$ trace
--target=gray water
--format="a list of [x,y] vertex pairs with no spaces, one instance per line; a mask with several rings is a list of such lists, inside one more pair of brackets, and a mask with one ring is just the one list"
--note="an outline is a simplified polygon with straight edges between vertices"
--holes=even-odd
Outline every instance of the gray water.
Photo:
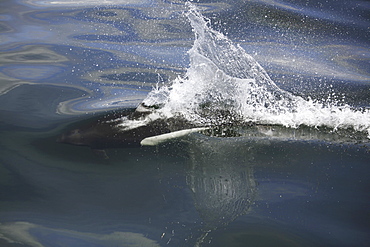
[[[155,86],[169,85],[176,77],[185,75],[190,65],[188,52],[194,44],[194,34],[188,19],[183,14],[187,9],[182,1],[117,1],[103,5],[97,1],[2,1],[0,5],[0,146],[0,246],[262,246],[367,246],[369,240],[369,142],[329,142],[325,140],[311,140],[237,137],[223,138],[193,134],[181,140],[150,147],[107,149],[108,160],[99,159],[89,148],[56,143],[56,138],[69,128],[112,110],[136,107]],[[210,19],[212,28],[221,32],[258,61],[278,87],[302,98],[347,104],[356,109],[369,108],[370,85],[369,62],[369,21],[367,17],[370,6],[367,1],[317,1],[311,4],[304,1],[200,1],[195,3],[203,15]]]

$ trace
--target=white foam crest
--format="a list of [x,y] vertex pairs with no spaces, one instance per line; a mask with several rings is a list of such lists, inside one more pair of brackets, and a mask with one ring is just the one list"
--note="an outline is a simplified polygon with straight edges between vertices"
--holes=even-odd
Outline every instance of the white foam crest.
[[144,126],[156,120],[165,117],[159,112],[154,112],[152,113],[147,115],[147,116],[140,118],[136,119],[132,119],[132,120],[125,116],[126,117],[119,118],[112,121],[118,122],[116,126],[120,128],[121,128],[122,131],[126,131]]
[[160,113],[168,117],[179,114],[196,123],[222,123],[225,119],[220,118],[220,112],[227,112],[234,117],[225,120],[230,122],[235,119],[263,124],[277,124],[289,127],[297,127],[301,125],[314,126],[325,126],[333,128],[352,128],[358,131],[367,131],[370,138],[370,110],[355,110],[347,105],[326,104],[311,100],[305,100],[279,88],[270,78],[264,69],[248,54],[239,46],[235,45],[225,36],[211,28],[209,22],[196,9],[193,5],[188,4],[189,10],[186,14],[190,21],[196,37],[193,47],[189,51],[190,65],[184,77],[180,77],[173,81],[172,85],[158,88],[152,91],[143,102],[148,105],[161,105]]

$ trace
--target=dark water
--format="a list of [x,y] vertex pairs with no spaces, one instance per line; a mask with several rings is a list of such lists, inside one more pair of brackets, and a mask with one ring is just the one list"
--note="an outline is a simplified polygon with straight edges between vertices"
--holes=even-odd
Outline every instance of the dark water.
[[[156,84],[167,84],[184,73],[189,65],[188,50],[192,47],[194,36],[189,22],[182,14],[186,9],[182,1],[116,1],[103,6],[97,1],[52,1],[21,0],[0,2],[0,146],[0,246],[272,246],[367,246],[370,240],[369,181],[370,168],[369,143],[330,143],[322,141],[283,141],[274,139],[252,140],[244,138],[212,138],[197,134],[189,136],[185,142],[173,142],[154,147],[108,149],[109,161],[99,159],[86,147],[69,146],[54,142],[57,136],[70,126],[110,110],[136,106]],[[208,1],[199,1],[198,8],[212,21],[212,26],[240,45],[264,67],[278,86],[300,96],[321,99],[333,98],[356,107],[369,107],[370,87],[369,12],[370,6],[367,1]]]

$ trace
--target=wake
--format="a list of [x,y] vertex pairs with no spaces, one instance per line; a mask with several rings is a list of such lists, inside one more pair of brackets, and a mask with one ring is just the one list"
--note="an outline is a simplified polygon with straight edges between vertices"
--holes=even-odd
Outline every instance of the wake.
[[143,102],[145,105],[160,107],[157,111],[163,117],[168,117],[180,116],[197,125],[207,126],[224,124],[245,123],[280,125],[291,128],[297,128],[301,126],[320,127],[328,127],[334,130],[345,129],[362,132],[366,132],[370,139],[370,109],[354,109],[347,104],[325,103],[317,101],[304,99],[281,89],[276,85],[258,62],[241,47],[235,44],[225,36],[211,28],[210,21],[201,15],[194,5],[187,3],[189,10],[185,13],[191,24],[195,37],[194,45],[188,52],[190,59],[190,66],[183,77],[179,77],[168,86],[159,87],[152,90]]

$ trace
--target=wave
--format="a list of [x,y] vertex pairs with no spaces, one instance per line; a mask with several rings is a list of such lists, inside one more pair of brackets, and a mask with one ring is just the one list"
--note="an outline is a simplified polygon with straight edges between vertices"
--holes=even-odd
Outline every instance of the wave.
[[238,121],[248,123],[281,125],[294,128],[304,125],[314,127],[324,126],[336,129],[353,129],[357,131],[366,131],[370,138],[370,109],[356,109],[346,104],[330,101],[321,101],[303,98],[281,89],[273,82],[267,73],[257,61],[240,46],[235,44],[220,32],[213,30],[209,20],[202,16],[195,6],[188,3],[188,10],[185,14],[192,26],[195,37],[194,45],[188,52],[190,59],[190,66],[187,70],[185,75],[174,80],[170,86],[155,87],[149,94],[143,103],[150,106],[155,105],[160,107],[159,112],[168,118],[179,114],[192,122],[204,125],[231,123]]

